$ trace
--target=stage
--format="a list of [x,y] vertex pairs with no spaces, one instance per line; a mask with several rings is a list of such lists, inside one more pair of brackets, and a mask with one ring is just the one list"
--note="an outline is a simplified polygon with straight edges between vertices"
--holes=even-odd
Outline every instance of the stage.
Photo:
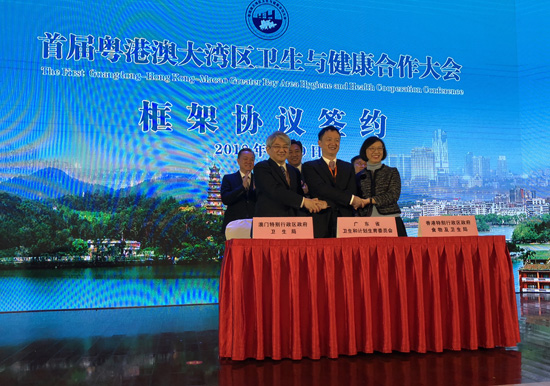
[[317,360],[270,360],[220,361],[218,357],[218,305],[159,307],[97,310],[8,313],[0,314],[2,333],[0,337],[0,384],[5,385],[207,385],[343,385],[446,385],[502,385],[546,382],[550,385],[550,295],[516,294],[521,340],[517,347],[473,350],[450,351],[446,350],[441,353],[376,353]]

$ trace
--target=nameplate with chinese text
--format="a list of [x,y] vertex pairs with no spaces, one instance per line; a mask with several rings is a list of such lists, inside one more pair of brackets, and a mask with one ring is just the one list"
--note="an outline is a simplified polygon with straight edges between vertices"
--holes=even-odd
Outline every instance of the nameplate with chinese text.
[[477,224],[476,223],[475,216],[422,216],[419,218],[418,233],[418,237],[467,236],[478,236]]
[[337,225],[337,238],[364,237],[397,237],[398,235],[395,218],[393,217],[339,217]]
[[252,239],[313,239],[313,223],[311,217],[255,217],[253,220],[253,226]]

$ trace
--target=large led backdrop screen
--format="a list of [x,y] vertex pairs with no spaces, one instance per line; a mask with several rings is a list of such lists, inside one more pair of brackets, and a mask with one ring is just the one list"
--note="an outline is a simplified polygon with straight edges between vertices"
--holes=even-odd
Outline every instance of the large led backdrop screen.
[[549,206],[548,60],[546,19],[550,7],[531,1],[358,1],[354,0],[118,1],[1,1],[0,6],[0,277],[0,311],[217,303],[217,274],[224,247],[221,225],[220,176],[237,171],[236,154],[243,147],[253,148],[257,160],[266,159],[265,138],[277,129],[304,143],[304,161],[320,157],[316,133],[328,124],[338,127],[343,137],[339,158],[350,161],[368,135],[383,138],[389,151],[386,163],[399,169],[403,184],[400,204],[412,237],[419,215],[478,214],[478,224],[504,232],[518,242],[544,241],[543,232],[529,236],[530,228],[522,222],[535,218],[544,225]]

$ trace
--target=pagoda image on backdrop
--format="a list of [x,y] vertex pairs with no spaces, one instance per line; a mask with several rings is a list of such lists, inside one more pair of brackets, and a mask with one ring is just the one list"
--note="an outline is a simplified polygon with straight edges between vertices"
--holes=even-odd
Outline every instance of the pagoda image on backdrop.
[[207,195],[207,201],[205,206],[208,214],[223,215],[224,211],[222,202],[221,197],[221,188],[220,169],[214,164],[210,169],[209,177]]

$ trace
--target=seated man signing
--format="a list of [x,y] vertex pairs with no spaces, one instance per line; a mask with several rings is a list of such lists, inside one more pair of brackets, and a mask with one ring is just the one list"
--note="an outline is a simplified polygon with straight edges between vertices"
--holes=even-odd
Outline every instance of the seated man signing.
[[257,163],[254,168],[254,173],[256,184],[256,198],[255,217],[286,217],[299,216],[299,208],[304,208],[312,213],[316,213],[327,207],[327,202],[316,199],[305,198],[301,185],[301,175],[298,169],[286,163],[290,147],[290,138],[282,132],[276,131],[267,138],[266,143],[266,151],[270,158],[267,160]]

